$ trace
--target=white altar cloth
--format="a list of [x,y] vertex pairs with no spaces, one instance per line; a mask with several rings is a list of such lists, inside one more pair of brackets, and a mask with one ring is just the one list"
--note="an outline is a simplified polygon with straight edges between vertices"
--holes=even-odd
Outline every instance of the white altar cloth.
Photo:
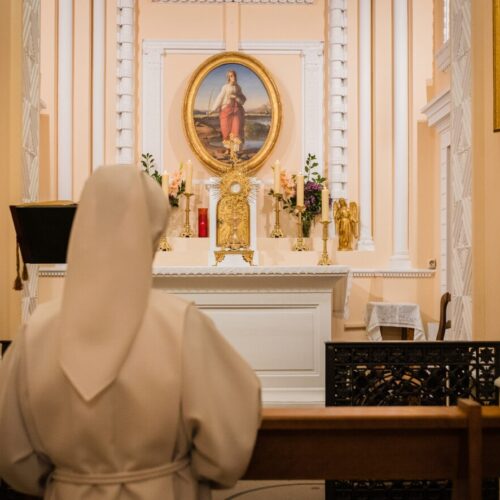
[[380,327],[383,326],[397,327],[414,329],[414,341],[421,341],[426,340],[420,312],[419,304],[406,303],[367,302],[365,321],[368,338],[373,341],[381,341],[382,337]]

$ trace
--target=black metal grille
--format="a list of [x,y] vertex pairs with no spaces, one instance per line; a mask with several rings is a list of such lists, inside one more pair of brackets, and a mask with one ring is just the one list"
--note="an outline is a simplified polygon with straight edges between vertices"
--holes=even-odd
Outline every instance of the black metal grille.
[[[472,398],[484,405],[498,405],[498,393],[493,382],[500,374],[500,342],[378,342],[340,343],[330,342],[326,344],[326,406],[390,406],[419,405],[436,406],[456,405],[459,398]],[[451,482],[447,480],[439,481],[327,481],[325,495],[328,500],[451,500]],[[483,500],[498,499],[498,483],[495,479],[485,481],[483,485]]]

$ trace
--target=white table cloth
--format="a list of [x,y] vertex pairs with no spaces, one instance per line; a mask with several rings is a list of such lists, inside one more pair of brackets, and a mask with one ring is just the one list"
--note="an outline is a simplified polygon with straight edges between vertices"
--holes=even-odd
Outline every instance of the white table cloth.
[[421,318],[419,304],[408,303],[368,302],[366,310],[365,320],[367,333],[369,340],[376,341],[381,341],[382,337],[380,327],[385,326],[414,329],[414,341],[421,341],[426,340],[425,334]]

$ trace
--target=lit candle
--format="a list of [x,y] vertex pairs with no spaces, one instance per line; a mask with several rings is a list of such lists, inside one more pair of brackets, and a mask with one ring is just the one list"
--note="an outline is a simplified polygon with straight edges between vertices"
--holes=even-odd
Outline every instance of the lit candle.
[[169,175],[165,170],[162,175],[162,188],[163,192],[167,198],[169,195]]
[[322,221],[327,223],[330,219],[329,218],[329,191],[326,186],[326,183],[322,191]]
[[280,163],[277,159],[273,166],[274,174],[274,193],[276,194],[280,194],[281,192],[281,172]]
[[304,205],[304,177],[302,173],[300,173],[296,175],[296,205],[299,206],[303,207]]
[[188,195],[192,193],[192,165],[191,160],[188,160],[186,164],[185,185],[185,191]]

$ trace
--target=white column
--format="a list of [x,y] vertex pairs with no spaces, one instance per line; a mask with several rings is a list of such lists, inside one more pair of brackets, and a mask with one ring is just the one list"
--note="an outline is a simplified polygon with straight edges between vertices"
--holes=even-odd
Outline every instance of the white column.
[[372,234],[372,65],[371,0],[359,0],[359,7],[359,125],[359,195],[360,217],[360,237],[358,243],[358,250],[373,251],[374,245]]
[[328,23],[329,45],[328,49],[329,63],[329,84],[328,131],[329,163],[328,177],[330,191],[334,199],[347,198],[347,155],[346,148],[347,112],[346,98],[347,92],[347,29],[346,0],[329,0],[329,14]]
[[58,199],[72,200],[72,165],[73,143],[73,0],[59,0],[58,39],[58,111],[57,123],[58,137],[57,163],[58,177]]
[[117,114],[117,135],[116,139],[117,147],[117,163],[122,164],[132,163],[134,159],[135,142],[134,137],[134,47],[135,40],[134,25],[134,0],[117,0]]
[[93,36],[92,59],[92,168],[95,169],[104,163],[105,125],[105,9],[106,7],[105,0],[93,0]]
[[409,138],[408,115],[408,5],[407,0],[393,0],[393,90],[394,94],[393,101],[393,142],[394,146],[393,157],[394,168],[393,181],[393,254],[391,258],[391,267],[401,269],[411,268],[408,247],[409,182]]

